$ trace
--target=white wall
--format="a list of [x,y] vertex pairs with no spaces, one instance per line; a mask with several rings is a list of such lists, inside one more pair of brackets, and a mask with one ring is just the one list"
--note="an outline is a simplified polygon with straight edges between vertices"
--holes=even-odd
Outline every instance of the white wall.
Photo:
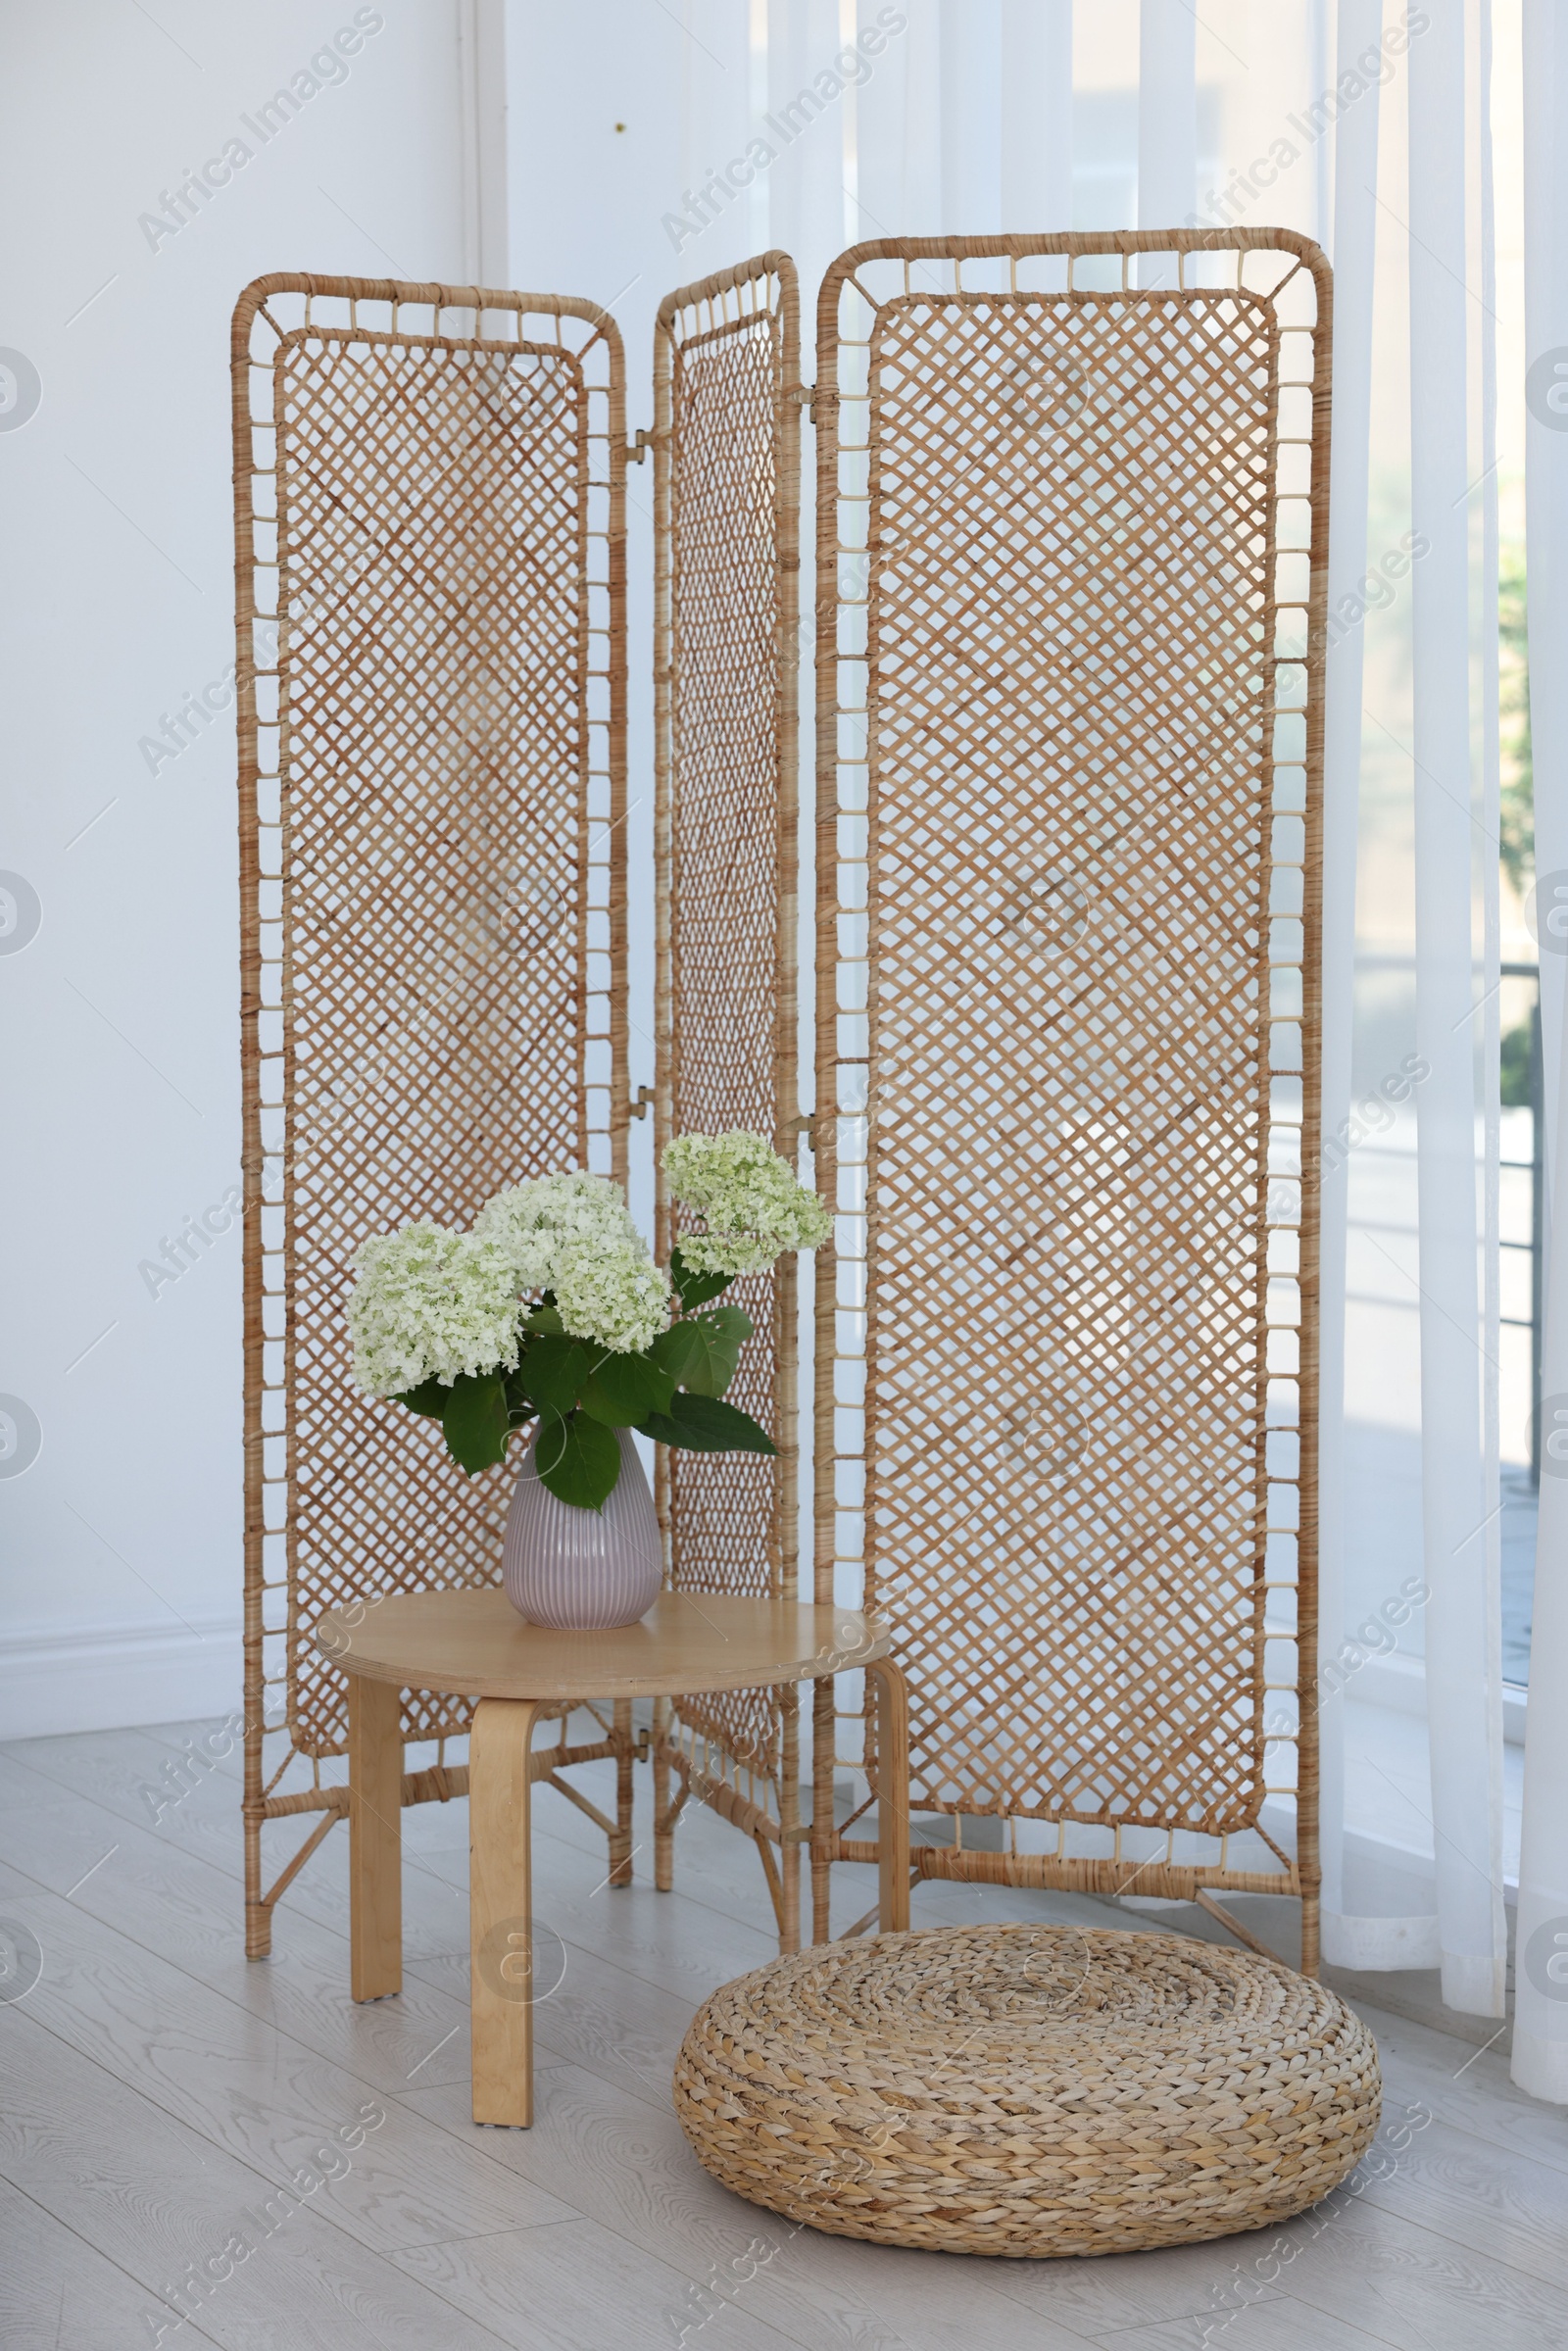
[[[231,707],[172,759],[142,749],[194,693],[222,703],[233,654],[228,328],[234,297],[252,277],[278,269],[460,281],[466,254],[459,0],[385,0],[362,14],[363,46],[270,138],[254,128],[260,109],[355,19],[355,0],[276,0],[262,12],[225,0],[163,0],[151,14],[109,0],[79,0],[68,11],[10,9],[3,33],[0,169],[12,220],[26,220],[0,303],[0,349],[21,352],[42,382],[37,413],[0,435],[5,757],[0,872],[21,874],[42,909],[36,936],[0,935],[0,1053],[5,1070],[0,1397],[21,1398],[22,1453],[0,1463],[0,1738],[151,1721],[226,1708],[238,1698],[241,1564],[240,1245],[236,1227],[153,1296],[144,1272],[188,1218],[220,1203],[238,1174],[236,799]],[[651,422],[651,326],[663,292],[766,244],[766,187],[679,246],[663,220],[692,183],[736,151],[770,100],[746,0],[686,0],[673,14],[635,0],[565,10],[542,0],[478,0],[505,9],[510,119],[510,282],[586,294],[612,305],[626,336],[629,426]],[[648,678],[651,468],[630,471],[632,648],[632,1086],[652,1080],[652,771]],[[252,152],[175,232],[160,228],[161,197],[238,137]],[[808,178],[840,186],[845,123],[835,113],[788,160],[789,202]],[[633,1129],[633,1203],[647,1208],[650,1136]],[[808,24],[826,54],[837,44],[834,11],[818,6]],[[37,1458],[24,1468],[28,1412],[42,1433]]]
[[[22,352],[42,382],[37,413],[0,435],[4,701],[0,864],[36,892],[42,922],[26,945],[0,927],[0,1053],[5,1074],[0,1396],[22,1399],[23,1454],[0,1460],[0,1738],[153,1721],[226,1708],[238,1699],[241,1559],[240,1244],[236,1227],[156,1297],[139,1269],[238,1179],[236,797],[231,707],[172,759],[141,748],[194,693],[220,701],[233,656],[228,330],[234,297],[252,277],[278,269],[460,281],[466,260],[459,0],[379,0],[358,53],[265,142],[256,114],[355,20],[355,0],[277,0],[261,12],[224,0],[162,0],[151,16],[115,0],[79,0],[68,11],[10,9],[0,40],[0,173],[12,220],[26,220],[0,303],[0,349]],[[747,0],[685,0],[686,24],[642,0],[600,0],[584,9],[505,0],[511,137],[510,283],[591,295],[614,308],[627,341],[629,426],[651,422],[651,326],[662,294],[766,242],[765,190],[678,251],[662,219],[700,172],[725,160],[767,98],[752,55]],[[631,471],[633,1086],[652,1080],[652,778],[647,648],[651,468]],[[237,136],[253,152],[176,232],[159,231],[160,198]],[[649,1134],[633,1129],[634,1203],[649,1200]],[[836,181],[842,129],[834,120],[816,142]],[[23,1470],[28,1411],[42,1431],[37,1458]]]
[[[11,234],[0,310],[0,345],[25,354],[42,381],[37,414],[0,436],[0,656],[5,673],[0,868],[24,875],[42,906],[37,936],[0,957],[4,1212],[0,1387],[37,1415],[42,1450],[23,1475],[0,1475],[0,1736],[138,1722],[225,1707],[238,1696],[241,1495],[240,1247],[236,1229],[153,1298],[137,1266],[236,1181],[238,1170],[236,803],[231,710],[153,775],[138,746],[190,694],[223,678],[233,660],[228,327],[234,297],[250,278],[273,269],[457,278],[462,269],[456,0],[380,0],[359,53],[266,143],[243,123],[356,17],[356,0],[161,0],[150,14],[114,0],[26,9],[13,2],[1,32],[0,169]],[[236,135],[253,153],[186,225],[150,243],[137,218]]]
[[[624,340],[628,435],[653,424],[653,330],[659,304],[670,289],[758,251],[757,208],[741,204],[680,251],[662,221],[702,166],[728,156],[692,155],[693,130],[732,98],[744,118],[750,67],[745,0],[686,0],[673,14],[641,0],[597,0],[591,9],[562,9],[551,0],[509,0],[507,35],[510,121],[508,247],[511,284],[519,290],[565,292],[594,300],[612,310]],[[632,1094],[654,1079],[653,769],[651,652],[653,465],[626,467],[629,699],[627,799],[629,1013],[629,1071]],[[629,1200],[645,1231],[652,1232],[652,1139],[647,1118],[631,1129]]]

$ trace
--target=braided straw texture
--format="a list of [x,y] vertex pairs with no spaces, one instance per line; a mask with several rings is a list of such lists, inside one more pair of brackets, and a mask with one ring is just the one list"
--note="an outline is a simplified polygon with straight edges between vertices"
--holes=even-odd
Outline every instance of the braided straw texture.
[[[793,1164],[797,1158],[798,577],[801,412],[797,277],[789,257],[772,251],[665,297],[655,342],[655,436],[659,940],[657,1150],[677,1134],[742,1128],[768,1136]],[[758,1596],[794,1595],[798,1578],[797,1312],[794,1257],[769,1272],[738,1279],[729,1295],[755,1324],[729,1396],[776,1437],[778,1459],[660,1450],[657,1487],[673,1590]],[[798,1846],[798,1698],[794,1687],[685,1697],[662,1712],[669,1764],[697,1793],[714,1790],[729,1815],[773,1840]],[[784,1853],[780,1926],[788,1949],[798,1941],[798,1849]],[[660,1174],[659,1228],[662,1248],[679,1239],[679,1219]]]
[[682,2044],[673,2078],[677,2115],[704,2166],[736,2194],[827,2232],[926,2249],[1030,2258],[1103,2254],[1202,2240],[1272,2225],[1317,2202],[1351,2171],[1376,2132],[1382,2090],[1373,2036],[1335,1994],[1280,1964],[1186,1938],[1035,1925],[938,1930],[818,1946],[724,1985],[702,2006]]
[[[922,1870],[1072,1886],[1136,1863],[1146,1893],[1253,1884],[1311,1896],[1315,1881],[1316,1056],[1323,585],[1327,512],[1328,269],[1306,240],[1268,233],[886,241],[844,254],[823,281],[818,359],[818,1182],[839,1209],[835,1249],[817,1261],[816,1592],[891,1619],[910,1692],[910,1807],[956,1823]],[[816,1818],[829,1819],[835,1764],[876,1766],[853,1683],[816,1749]],[[842,1835],[816,1853],[819,1933],[828,1858],[871,1857]],[[1005,1850],[970,1851],[964,1820],[989,1815]]]

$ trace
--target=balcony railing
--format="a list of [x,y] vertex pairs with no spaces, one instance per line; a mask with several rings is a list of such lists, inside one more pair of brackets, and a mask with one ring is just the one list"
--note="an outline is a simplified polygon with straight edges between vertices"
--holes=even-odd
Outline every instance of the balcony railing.
[[1541,1432],[1544,1174],[1544,1084],[1539,967],[1533,964],[1513,962],[1500,965],[1501,978],[1530,982],[1534,991],[1529,1022],[1529,1049],[1527,1064],[1527,1104],[1531,1113],[1531,1156],[1527,1159],[1503,1157],[1499,1165],[1528,1173],[1530,1180],[1530,1240],[1500,1239],[1499,1246],[1502,1250],[1528,1253],[1530,1264],[1530,1310],[1528,1316],[1502,1315],[1498,1318],[1506,1327],[1527,1328],[1530,1334],[1531,1391],[1530,1441],[1532,1486],[1539,1487]]

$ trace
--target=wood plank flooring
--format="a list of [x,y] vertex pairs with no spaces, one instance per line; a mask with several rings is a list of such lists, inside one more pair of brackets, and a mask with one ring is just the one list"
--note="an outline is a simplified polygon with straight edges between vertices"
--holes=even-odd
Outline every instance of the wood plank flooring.
[[[173,2344],[236,2351],[1568,2351],[1568,2115],[1514,2090],[1500,2054],[1372,2009],[1388,2089],[1383,2139],[1348,2188],[1273,2234],[1100,2261],[996,2264],[852,2244],[798,2228],[728,2196],[696,2165],[670,2109],[669,2069],[694,2006],[711,1986],[772,1955],[770,1910],[751,1845],[695,1807],[677,1836],[675,1893],[653,1892],[646,1820],[631,1891],[609,1890],[603,1837],[548,1789],[535,1796],[535,1877],[542,1975],[560,1979],[538,2011],[537,2118],[532,2131],[475,2129],[468,2117],[466,1803],[405,1813],[405,1990],[363,2008],[349,1999],[347,1832],[335,1830],[279,1906],[271,1960],[244,1961],[237,1752],[161,1809],[147,1795],[202,1724],[18,1743],[0,1750],[0,1921],[37,1939],[43,1968],[26,1997],[0,2004],[0,2336],[6,2351],[108,2351]],[[913,1924],[1048,1916],[1152,1930],[1173,1922],[1073,1897],[932,1885],[915,1891]],[[875,1899],[868,1870],[844,1876],[844,1924]],[[595,1766],[581,1781],[608,1807],[612,1766]]]

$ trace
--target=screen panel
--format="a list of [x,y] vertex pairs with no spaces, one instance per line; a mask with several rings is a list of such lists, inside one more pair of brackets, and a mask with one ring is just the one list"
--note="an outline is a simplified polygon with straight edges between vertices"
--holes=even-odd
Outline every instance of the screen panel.
[[[247,1713],[282,1714],[283,1749],[267,1767],[269,1790],[303,1757],[319,1794],[319,1762],[346,1747],[346,1684],[308,1639],[320,1610],[393,1591],[497,1582],[509,1482],[505,1469],[465,1481],[432,1424],[366,1397],[354,1384],[345,1309],[358,1244],[419,1216],[465,1226],[493,1192],[527,1175],[577,1165],[625,1178],[623,367],[614,323],[591,303],[475,290],[278,275],[248,288],[235,318],[246,1245]],[[404,1699],[405,1738],[436,1740],[467,1728],[465,1703],[413,1692]]]
[[[911,1808],[953,1843],[920,1853],[923,1872],[1173,1892],[1254,1880],[1295,1891],[1298,1747],[1316,1791],[1298,1634],[1312,1603],[1315,1188],[1301,1183],[1315,1086],[1321,585],[1326,520],[1327,270],[1301,239],[1215,236],[908,241],[857,248],[830,271],[820,307],[818,529],[818,1100],[837,1106],[818,1139],[839,1212],[833,1280],[818,1287],[817,1593],[890,1616],[910,1685]],[[876,1766],[853,1685],[816,1749],[819,1808],[833,1760]],[[875,1849],[839,1836],[840,1858]]]
[[[656,333],[656,478],[660,1051],[656,1137],[742,1128],[766,1135],[793,1165],[798,1157],[797,1060],[799,536],[800,405],[798,297],[789,257],[771,252],[666,297]],[[670,1582],[678,1590],[762,1595],[793,1593],[798,1584],[796,1265],[791,1257],[767,1273],[739,1278],[729,1293],[756,1326],[728,1396],[776,1436],[778,1459],[661,1451],[658,1469]],[[798,1868],[797,1696],[792,1687],[681,1699],[671,1708],[669,1761],[686,1785],[786,1848],[780,1927],[793,1943]],[[678,1241],[681,1213],[660,1182],[661,1245]]]

